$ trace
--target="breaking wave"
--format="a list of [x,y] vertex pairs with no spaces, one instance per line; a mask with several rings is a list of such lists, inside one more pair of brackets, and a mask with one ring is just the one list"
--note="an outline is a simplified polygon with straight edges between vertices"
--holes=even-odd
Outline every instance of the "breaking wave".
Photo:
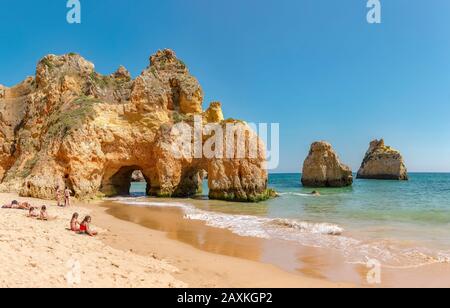
[[278,195],[283,196],[293,196],[310,197],[314,197],[314,195],[305,193],[288,192],[284,192],[286,193],[278,193]]
[[202,210],[188,203],[176,202],[158,202],[148,201],[144,198],[119,197],[108,200],[123,204],[141,207],[174,207],[183,209],[185,219],[202,221],[209,226],[229,230],[239,236],[291,241],[307,247],[326,248],[337,250],[341,252],[349,263],[358,263],[365,264],[368,258],[378,259],[385,267],[408,268],[426,265],[434,263],[450,263],[450,252],[444,251],[433,251],[423,248],[403,248],[392,241],[365,242],[345,235],[345,230],[340,226],[330,223],[318,223],[302,221],[294,219],[272,218],[247,215],[238,215],[221,213]]
[[344,229],[335,224],[323,223],[315,223],[305,222],[289,219],[274,219],[274,223],[278,225],[299,230],[300,232],[304,232],[316,234],[340,235],[344,232]]

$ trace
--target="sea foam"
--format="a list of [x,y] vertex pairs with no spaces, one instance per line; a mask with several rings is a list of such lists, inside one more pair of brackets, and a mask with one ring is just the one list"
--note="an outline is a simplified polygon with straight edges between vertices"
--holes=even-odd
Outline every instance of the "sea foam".
[[321,223],[301,221],[296,219],[274,218],[246,215],[229,214],[202,210],[189,203],[179,202],[157,202],[149,201],[144,198],[120,197],[107,200],[128,205],[140,207],[175,207],[184,210],[184,219],[202,221],[209,226],[228,230],[239,236],[267,239],[285,240],[309,247],[334,249],[341,252],[349,263],[365,264],[368,257],[381,261],[385,267],[402,268],[408,268],[426,265],[434,263],[450,263],[450,252],[444,251],[435,252],[418,247],[410,249],[405,249],[390,241],[375,241],[369,242],[342,235],[346,232],[341,226],[330,223]]
[[197,208],[189,203],[173,202],[160,202],[146,201],[142,198],[120,197],[108,200],[123,203],[129,205],[141,207],[174,207],[181,208],[184,212],[185,219],[203,221],[209,226],[230,230],[236,234],[243,236],[255,236],[263,238],[272,238],[274,234],[279,235],[280,231],[287,230],[295,231],[301,233],[306,233],[328,235],[341,235],[344,231],[344,229],[335,224],[327,223],[316,223],[301,221],[293,219],[271,218],[262,217],[247,215],[241,215],[229,214],[207,211]]
[[291,219],[274,219],[274,223],[278,225],[287,227],[295,229],[301,231],[299,232],[304,232],[318,234],[337,235],[341,235],[344,231],[344,229],[335,224],[325,223],[314,223],[299,221]]

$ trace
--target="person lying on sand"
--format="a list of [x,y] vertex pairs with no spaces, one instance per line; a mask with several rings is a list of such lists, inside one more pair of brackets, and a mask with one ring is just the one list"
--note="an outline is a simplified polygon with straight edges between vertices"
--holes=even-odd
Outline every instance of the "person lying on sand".
[[2,208],[5,209],[18,209],[19,207],[19,202],[17,200],[13,200],[10,204],[6,205],[3,205]]
[[74,213],[71,220],[70,225],[70,230],[75,232],[79,232],[80,230],[80,223],[78,221],[79,215],[78,213]]
[[31,204],[27,202],[24,202],[19,204],[19,209],[24,210],[29,210],[32,206]]
[[42,220],[47,221],[49,219],[46,206],[44,204],[41,208],[41,210],[39,216],[39,220]]
[[36,218],[40,216],[40,214],[36,208],[34,207],[30,207],[28,217],[32,218]]
[[27,202],[19,203],[19,202],[15,200],[10,203],[12,204],[2,206],[3,209],[15,209],[24,210],[28,210],[31,208],[31,204],[30,204]]
[[90,236],[95,236],[99,233],[90,229],[90,224],[92,220],[90,216],[86,216],[82,223],[80,225],[80,234],[86,234]]

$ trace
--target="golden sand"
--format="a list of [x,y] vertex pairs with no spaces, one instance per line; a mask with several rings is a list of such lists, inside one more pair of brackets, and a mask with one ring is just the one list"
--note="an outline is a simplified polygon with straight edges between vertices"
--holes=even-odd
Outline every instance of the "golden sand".
[[[27,201],[36,206],[47,205],[51,221],[44,221],[28,218],[27,211],[0,209],[0,287],[220,287],[225,288],[258,287],[325,287],[329,288],[361,286],[368,287],[441,287],[450,285],[449,277],[450,269],[449,265],[437,265],[405,270],[383,269],[382,285],[368,285],[363,282],[368,270],[360,266],[348,266],[337,253],[330,250],[293,246],[278,242],[238,236],[227,230],[212,228],[201,222],[184,220],[181,211],[175,208],[138,208],[109,203],[79,204],[68,209],[56,207],[53,202],[19,197],[14,194],[0,194],[0,205],[12,200]],[[101,232],[94,238],[67,231],[72,213],[77,211],[81,217],[88,214],[93,217],[93,228]]]
[[77,207],[66,209],[48,206],[48,202],[32,199],[20,198],[12,194],[0,194],[0,203],[4,204],[16,199],[29,202],[34,205],[39,206],[47,204],[49,214],[52,219],[48,221],[41,221],[27,217],[27,211],[0,209],[0,287],[183,287],[187,285],[172,276],[178,270],[166,262],[152,257],[140,256],[127,251],[115,249],[105,244],[99,239],[108,232],[97,228],[101,233],[100,238],[93,238],[66,230],[73,212],[79,212],[81,217],[90,213],[89,209]]
[[[249,260],[247,252],[245,256],[236,251],[235,256],[220,255],[225,250],[219,250],[214,253],[205,251],[179,241],[164,232],[152,230],[141,225],[116,218],[106,213],[107,209],[96,204],[78,204],[69,208],[59,208],[52,202],[28,198],[21,198],[14,194],[0,193],[0,204],[8,203],[13,200],[26,201],[35,206],[47,205],[51,221],[42,221],[27,217],[27,211],[4,209],[0,209],[0,263],[2,267],[0,274],[0,287],[147,287],[151,288],[160,287],[341,287],[349,285],[328,282],[322,279],[309,278],[289,273],[271,265]],[[99,236],[94,238],[68,231],[70,218],[75,211],[82,217],[89,214],[93,217],[92,227],[100,232]],[[242,243],[255,247],[259,244],[248,239]],[[178,234],[182,237],[189,238],[193,234]],[[226,230],[218,230],[218,237]],[[226,249],[236,249],[233,244]]]

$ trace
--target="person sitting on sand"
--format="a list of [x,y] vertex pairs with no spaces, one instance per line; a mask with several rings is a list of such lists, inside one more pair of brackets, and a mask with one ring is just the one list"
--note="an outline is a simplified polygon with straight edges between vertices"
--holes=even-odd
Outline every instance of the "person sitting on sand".
[[62,207],[63,205],[63,200],[62,202],[63,196],[63,192],[60,186],[59,185],[56,189],[56,197],[57,205],[58,207]]
[[80,225],[80,233],[82,234],[86,234],[90,236],[95,236],[99,233],[90,229],[90,224],[92,220],[90,216],[86,216],[82,223]]
[[28,217],[32,218],[36,218],[40,216],[40,215],[36,208],[34,207],[30,207],[29,212],[29,213]]
[[46,222],[49,218],[48,217],[47,209],[45,205],[44,204],[41,208],[40,214],[39,217],[40,220],[45,220]]
[[68,188],[67,187],[64,191],[64,206],[66,207],[71,205],[71,197],[72,191]]
[[79,215],[78,213],[74,213],[71,220],[70,225],[70,230],[75,232],[79,232],[80,230],[80,223],[78,221]]

